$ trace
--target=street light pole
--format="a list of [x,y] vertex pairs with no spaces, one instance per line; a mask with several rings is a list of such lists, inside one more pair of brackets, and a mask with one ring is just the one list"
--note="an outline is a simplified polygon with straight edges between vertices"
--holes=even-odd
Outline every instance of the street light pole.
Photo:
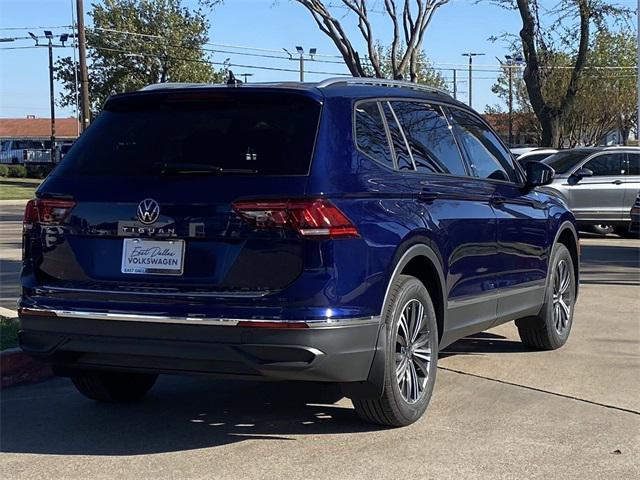
[[84,11],[83,0],[76,0],[77,25],[79,60],[80,71],[81,89],[81,131],[84,131],[90,122],[90,111],[87,64],[86,63],[86,42],[84,22]]
[[[296,49],[299,56],[299,81],[304,83],[304,72],[305,52],[302,46],[296,46]],[[317,52],[317,48],[311,48],[309,51],[310,60],[314,60],[314,56]],[[289,60],[294,60],[293,55],[285,48],[282,49],[289,55]]]
[[53,34],[49,31],[45,31],[45,35],[48,40],[49,77],[50,101],[51,129],[51,138],[50,136],[51,143],[50,150],[51,158],[51,162],[55,164],[55,154],[56,148],[55,144],[56,140],[55,117],[54,85],[53,47],[53,42],[52,44]]
[[480,56],[484,55],[484,53],[476,53],[470,52],[468,53],[464,53],[461,55],[469,58],[468,65],[468,105],[473,109],[472,100],[472,73],[473,57]]

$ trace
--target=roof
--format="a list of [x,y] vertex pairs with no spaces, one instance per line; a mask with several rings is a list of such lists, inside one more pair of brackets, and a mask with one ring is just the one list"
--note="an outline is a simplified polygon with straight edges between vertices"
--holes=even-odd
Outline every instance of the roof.
[[[23,118],[19,119],[7,118],[0,118],[0,138],[48,138],[51,134],[51,122],[49,118]],[[56,137],[63,138],[76,138],[78,134],[77,120],[73,118],[61,118],[56,120]]]
[[465,104],[455,100],[445,91],[423,85],[406,82],[372,78],[339,77],[327,79],[320,82],[299,82],[243,83],[234,85],[216,84],[174,83],[155,84],[145,87],[139,92],[151,92],[197,90],[211,90],[232,89],[237,91],[276,90],[281,91],[285,90],[301,92],[318,99],[335,97],[352,98],[398,97],[415,98],[444,101],[467,108]]

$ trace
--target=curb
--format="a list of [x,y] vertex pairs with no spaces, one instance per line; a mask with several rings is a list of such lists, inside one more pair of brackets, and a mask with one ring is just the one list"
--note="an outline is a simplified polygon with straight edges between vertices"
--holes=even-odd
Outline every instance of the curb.
[[17,318],[18,316],[17,311],[3,307],[0,307],[0,316],[3,316],[9,318]]
[[0,365],[1,381],[0,386],[4,388],[27,383],[31,383],[49,378],[54,375],[49,365],[44,364],[34,359],[26,354],[19,348],[3,350],[0,354]]
[[0,200],[0,207],[5,206],[25,206],[28,201],[28,199],[19,199],[17,200]]

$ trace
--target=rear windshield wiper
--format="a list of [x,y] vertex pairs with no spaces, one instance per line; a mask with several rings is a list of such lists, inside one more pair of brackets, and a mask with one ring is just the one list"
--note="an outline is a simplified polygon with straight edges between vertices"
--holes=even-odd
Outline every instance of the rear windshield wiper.
[[192,175],[205,175],[228,174],[257,174],[258,170],[248,169],[233,169],[225,168],[215,165],[211,165],[195,163],[156,163],[154,166],[155,171],[163,175],[177,174]]

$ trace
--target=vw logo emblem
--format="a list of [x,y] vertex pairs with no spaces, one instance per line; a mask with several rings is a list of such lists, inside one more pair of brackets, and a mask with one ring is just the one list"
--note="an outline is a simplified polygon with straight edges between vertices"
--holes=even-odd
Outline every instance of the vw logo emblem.
[[137,208],[137,217],[140,222],[147,225],[156,222],[159,216],[160,210],[159,204],[153,199],[147,198],[140,202]]

